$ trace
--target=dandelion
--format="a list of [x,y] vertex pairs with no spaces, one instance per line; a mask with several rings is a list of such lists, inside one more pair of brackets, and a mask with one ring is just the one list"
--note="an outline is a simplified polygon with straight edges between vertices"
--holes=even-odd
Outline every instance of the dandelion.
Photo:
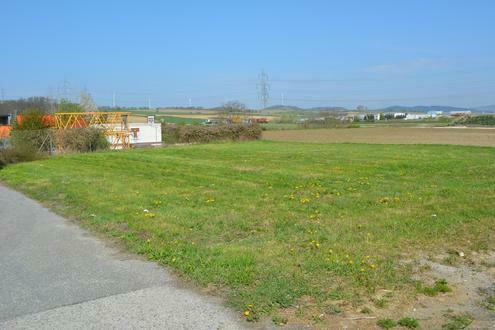
[[315,245],[317,249],[318,248],[320,247],[320,243],[316,243]]
[[245,310],[244,312],[244,316],[249,316],[250,315],[250,311],[249,310]]
[[300,201],[301,204],[305,204],[310,202],[310,199],[308,198],[301,198]]

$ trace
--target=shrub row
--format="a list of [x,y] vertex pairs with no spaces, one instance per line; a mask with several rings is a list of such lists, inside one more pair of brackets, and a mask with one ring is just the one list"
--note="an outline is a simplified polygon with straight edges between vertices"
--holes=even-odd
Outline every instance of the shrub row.
[[83,128],[64,130],[40,129],[35,130],[19,129],[14,128],[9,143],[4,143],[0,144],[0,167],[10,164],[21,162],[31,161],[43,158],[49,154],[56,148],[57,152],[89,152],[99,150],[108,149],[109,144],[102,130],[91,128]]
[[6,148],[0,149],[0,168],[1,168],[7,165],[22,162],[32,161],[43,158],[47,155],[37,150],[24,145],[14,147],[10,146]]
[[109,144],[103,131],[95,128],[74,128],[76,129],[58,130],[53,131],[53,140],[59,152],[90,152],[92,151],[108,149]]
[[334,118],[330,118],[328,117],[323,120],[308,120],[304,122],[299,124],[299,128],[307,129],[328,128],[356,128],[360,127],[359,124],[354,123],[347,121],[342,121],[338,119]]
[[456,124],[477,125],[484,125],[495,126],[495,115],[478,115],[480,116],[465,117],[456,122]]
[[176,143],[208,143],[214,141],[223,141],[230,140],[234,141],[243,140],[253,140],[261,138],[262,128],[258,125],[218,125],[214,126],[196,125],[186,125],[188,126],[164,124],[162,126],[162,138],[163,142],[171,144]]

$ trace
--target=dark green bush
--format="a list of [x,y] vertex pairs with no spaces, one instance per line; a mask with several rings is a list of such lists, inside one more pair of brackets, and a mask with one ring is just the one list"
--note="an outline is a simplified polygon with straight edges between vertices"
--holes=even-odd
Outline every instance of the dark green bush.
[[341,120],[336,118],[327,117],[322,120],[310,119],[298,124],[299,127],[305,129],[329,128],[348,128],[359,127],[359,124],[354,123],[354,124],[346,120],[344,121]]
[[33,153],[33,157],[37,157],[34,154],[39,152],[50,151],[51,132],[50,127],[51,126],[50,117],[43,111],[35,109],[28,110],[18,119],[17,117],[13,122],[10,141],[12,148],[17,149],[20,153],[25,154],[29,152]]
[[31,109],[25,111],[20,119],[15,119],[12,126],[11,136],[8,144],[2,144],[2,148],[0,151],[0,167],[9,164],[21,162],[31,161],[44,158],[51,149],[51,139],[52,139],[50,127],[50,117],[42,110]]
[[4,149],[0,149],[0,168],[1,168],[9,164],[12,164],[22,162],[32,161],[44,158],[46,154],[25,146],[18,146],[16,147],[8,147]]
[[195,125],[179,126],[181,125],[162,125],[162,138],[163,142],[171,144],[174,143],[206,143],[214,141],[223,141],[230,140],[234,141],[245,140],[253,140],[261,138],[262,128],[258,125],[219,125],[215,126]]
[[75,129],[57,130],[54,131],[54,143],[57,147],[58,151],[63,152],[88,152],[108,149],[109,144],[103,131],[95,128],[73,128]]
[[479,116],[475,116],[463,117],[458,120],[454,122],[454,124],[459,125],[459,124],[464,125],[478,125],[495,126],[495,115],[477,115]]

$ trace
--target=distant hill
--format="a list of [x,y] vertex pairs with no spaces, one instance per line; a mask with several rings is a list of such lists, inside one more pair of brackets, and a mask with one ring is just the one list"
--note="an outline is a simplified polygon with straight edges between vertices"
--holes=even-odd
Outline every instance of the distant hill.
[[491,113],[495,113],[495,105],[488,105],[486,106],[476,107],[472,109],[477,112]]
[[349,111],[353,111],[343,107],[334,107],[329,106],[325,107],[316,107],[305,109],[309,111],[329,112],[341,112],[345,111],[345,112]]
[[263,109],[268,111],[272,110],[285,111],[314,111],[327,112],[334,111],[332,112],[347,111],[353,111],[343,107],[330,106],[326,106],[307,108],[303,108],[295,106],[285,105],[274,105]]
[[466,108],[447,106],[405,106],[395,105],[397,106],[392,106],[380,109],[376,109],[379,111],[386,112],[416,112],[425,113],[431,111],[441,111],[445,112],[458,111],[468,111],[473,109]]
[[[448,106],[436,105],[414,106],[409,106],[396,105],[388,107],[366,110],[372,112],[395,112],[418,113],[426,113],[430,111],[442,111],[446,113],[454,111],[491,112],[495,112],[495,105],[490,105],[481,107],[471,108]],[[349,109],[344,107],[330,106],[326,106],[307,108],[303,108],[295,106],[284,105],[275,105],[266,108],[265,111],[277,111],[320,112],[346,112],[357,111],[354,109]]]
[[272,105],[274,106],[270,106],[262,110],[266,110],[268,111],[273,110],[292,111],[301,111],[305,109],[296,106],[284,105]]

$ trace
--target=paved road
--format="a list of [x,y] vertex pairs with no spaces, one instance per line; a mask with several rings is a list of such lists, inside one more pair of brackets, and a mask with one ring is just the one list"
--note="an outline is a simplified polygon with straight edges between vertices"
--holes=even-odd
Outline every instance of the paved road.
[[201,329],[236,329],[244,326],[235,313],[223,307],[219,300],[177,286],[173,279],[165,270],[154,263],[138,260],[111,247],[73,224],[49,211],[36,202],[19,193],[0,185],[0,329],[39,329],[120,328]]

